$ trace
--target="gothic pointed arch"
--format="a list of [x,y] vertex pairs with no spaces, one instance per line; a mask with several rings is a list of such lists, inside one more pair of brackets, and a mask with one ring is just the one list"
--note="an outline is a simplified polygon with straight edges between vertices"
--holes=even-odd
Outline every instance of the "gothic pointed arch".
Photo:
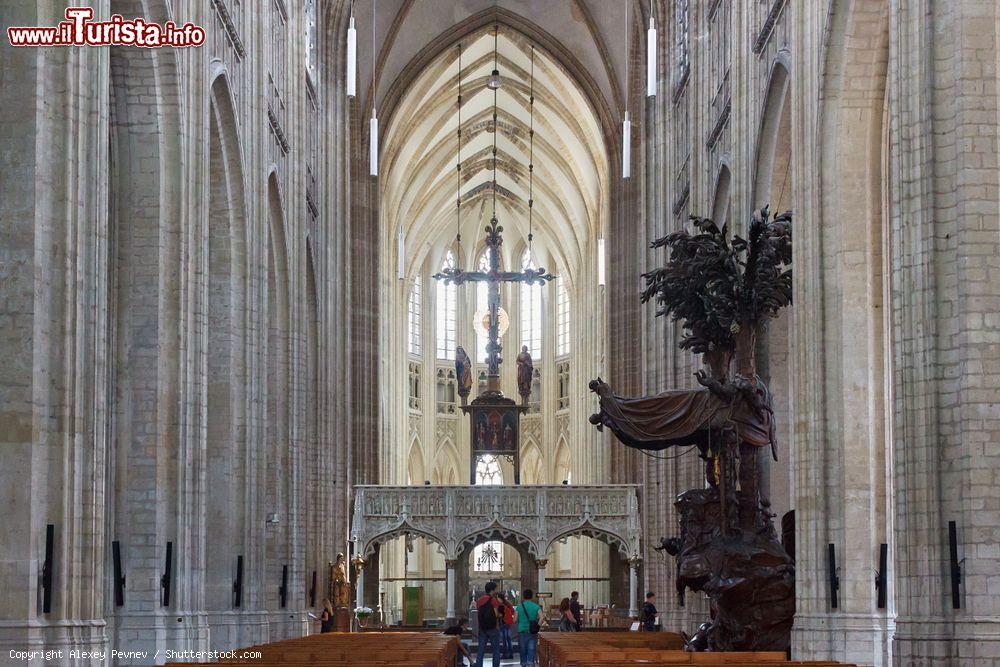
[[214,538],[207,542],[206,603],[209,609],[222,611],[231,609],[233,555],[246,551],[248,502],[244,490],[248,487],[247,411],[247,332],[240,315],[247,309],[247,231],[242,148],[228,78],[220,71],[212,82],[209,110],[209,164],[207,350],[207,421],[206,442],[207,476],[206,523]]
[[410,439],[410,443],[406,463],[406,467],[407,483],[411,485],[422,485],[427,478],[425,475],[424,454],[418,434],[414,433]]
[[[265,512],[276,519],[269,526],[266,539],[265,560],[265,578],[270,581],[281,581],[283,565],[289,561],[291,545],[288,513],[291,506],[292,457],[289,428],[290,394],[290,362],[288,333],[290,329],[288,260],[286,245],[284,208],[276,171],[272,171],[267,180],[267,243],[265,249],[266,273],[264,327],[266,358],[266,404],[263,445],[265,465],[264,469],[266,494],[264,500]],[[279,598],[270,595],[266,600],[268,610],[279,610]]]
[[565,434],[560,434],[555,448],[553,462],[553,483],[559,483],[566,481],[571,481],[571,452]]

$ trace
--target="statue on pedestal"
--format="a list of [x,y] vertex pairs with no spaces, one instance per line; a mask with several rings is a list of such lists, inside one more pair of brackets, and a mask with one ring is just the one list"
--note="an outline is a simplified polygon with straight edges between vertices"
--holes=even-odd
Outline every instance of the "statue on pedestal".
[[531,394],[533,375],[533,361],[526,345],[523,345],[516,359],[517,367],[517,382],[519,395],[522,397],[522,402],[526,403]]
[[340,606],[349,607],[351,595],[351,585],[348,579],[346,565],[347,567],[346,556],[342,553],[337,553],[336,562],[332,565],[331,580],[331,590],[332,588],[331,600],[335,608]]
[[625,446],[646,450],[693,446],[705,462],[707,487],[683,491],[675,502],[680,518],[680,536],[662,540],[661,548],[677,558],[677,588],[706,592],[710,600],[711,622],[703,624],[687,644],[690,650],[733,651],[785,650],[789,646],[794,610],[794,565],[778,541],[767,500],[761,498],[757,451],[765,446],[777,461],[777,443],[771,393],[755,369],[756,338],[765,322],[791,303],[791,213],[770,220],[767,207],[753,213],[747,240],[736,236],[730,244],[726,227],[692,215],[694,234],[685,229],[653,242],[651,246],[671,249],[667,265],[644,275],[643,303],[655,298],[660,307],[657,313],[681,321],[685,334],[679,347],[701,354],[708,369],[695,373],[704,390],[672,391],[641,398],[620,398],[599,378],[589,384],[600,400],[600,410],[589,419],[600,429],[608,426]]
[[352,613],[350,609],[351,599],[351,584],[347,575],[347,562],[344,553],[338,553],[335,563],[330,563],[330,600],[332,604],[333,630],[337,632],[350,632]]
[[472,362],[462,346],[456,346],[456,358],[455,362],[457,386],[462,405],[466,405],[469,396],[471,392],[472,382]]

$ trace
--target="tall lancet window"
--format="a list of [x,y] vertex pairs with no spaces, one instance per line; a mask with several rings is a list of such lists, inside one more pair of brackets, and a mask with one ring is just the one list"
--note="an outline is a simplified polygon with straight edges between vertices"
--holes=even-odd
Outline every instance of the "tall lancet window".
[[[440,359],[454,360],[455,352],[456,313],[457,287],[453,284],[447,284],[442,280],[437,283],[436,326],[436,356]],[[442,264],[441,269],[454,269],[456,265],[456,259],[454,253],[449,249]]]
[[689,8],[690,0],[678,0],[674,5],[674,54],[675,78],[674,85],[679,86],[688,72],[690,62],[689,39]]
[[306,67],[314,85],[316,81],[317,53],[317,33],[316,0],[304,0],[303,7],[303,12],[305,24],[306,58]]
[[421,353],[421,327],[422,323],[421,302],[421,279],[418,274],[414,279],[408,299],[408,350],[410,354],[419,356]]
[[[476,546],[473,553],[474,571],[479,572],[501,572],[503,568],[503,544],[499,541],[491,541]],[[476,479],[477,485],[503,485],[502,471],[497,456],[485,455],[478,459],[476,467]]]
[[564,278],[558,278],[556,284],[556,356],[563,356],[570,353],[570,340],[569,336],[570,324],[569,298]]
[[[523,282],[520,287],[520,299],[521,341],[522,345],[526,345],[534,360],[541,357],[542,302],[542,290],[541,285],[537,284],[530,285]],[[522,257],[522,269],[537,269],[534,260],[526,249]]]
[[[487,283],[481,282],[477,284],[477,291],[476,310],[477,314],[485,315],[488,309],[488,287]],[[482,363],[486,363],[487,357],[486,346],[489,338],[477,332],[477,362]],[[490,267],[488,249],[481,254],[477,264],[477,271],[489,272]]]

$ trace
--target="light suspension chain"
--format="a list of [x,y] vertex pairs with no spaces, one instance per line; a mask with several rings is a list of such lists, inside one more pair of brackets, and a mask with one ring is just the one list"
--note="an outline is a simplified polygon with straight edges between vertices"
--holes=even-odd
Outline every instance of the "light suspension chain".
[[459,42],[458,49],[458,84],[457,107],[457,139],[458,145],[456,169],[457,173],[456,219],[456,241],[459,247],[459,255],[461,251],[461,218],[460,214],[461,200],[462,176],[461,154],[462,146],[462,77],[463,73],[462,66],[462,46]]

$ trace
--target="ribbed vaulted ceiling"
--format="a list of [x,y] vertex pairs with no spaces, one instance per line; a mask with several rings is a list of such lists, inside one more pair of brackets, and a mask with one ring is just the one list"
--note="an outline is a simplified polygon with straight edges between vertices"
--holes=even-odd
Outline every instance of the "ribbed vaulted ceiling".
[[[411,83],[391,119],[383,140],[382,165],[379,181],[383,229],[394,238],[402,224],[407,240],[407,263],[410,268],[421,265],[429,251],[444,247],[455,237],[456,221],[458,126],[458,43],[443,50]],[[597,119],[577,85],[549,55],[536,46],[534,50],[534,229],[536,244],[549,250],[565,270],[576,270],[588,244],[599,234],[602,212],[607,208],[607,171],[606,152]],[[497,214],[509,240],[527,237],[529,138],[529,98],[532,44],[522,35],[503,25],[499,27],[498,64],[503,84],[497,95],[499,133],[497,137]],[[461,39],[462,63],[462,223],[463,247],[480,248],[483,236],[482,229],[492,213],[492,119],[494,94],[485,84],[494,66],[494,40],[492,26]]]

